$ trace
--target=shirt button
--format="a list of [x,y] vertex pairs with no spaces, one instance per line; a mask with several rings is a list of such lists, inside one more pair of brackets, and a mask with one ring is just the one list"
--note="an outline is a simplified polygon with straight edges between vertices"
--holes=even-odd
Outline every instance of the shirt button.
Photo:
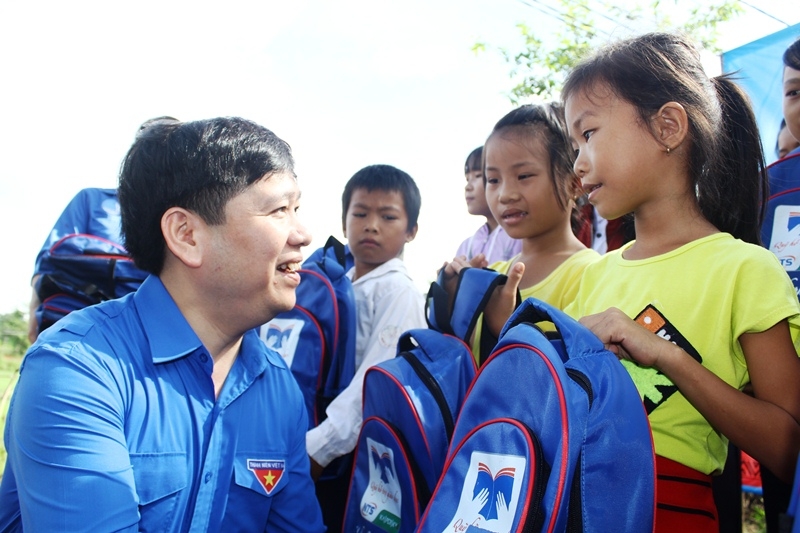
[[207,362],[208,358],[207,354],[203,353],[200,355],[200,359],[203,363]]
[[212,474],[211,472],[207,472],[204,477],[204,482],[207,483],[211,480],[212,476]]

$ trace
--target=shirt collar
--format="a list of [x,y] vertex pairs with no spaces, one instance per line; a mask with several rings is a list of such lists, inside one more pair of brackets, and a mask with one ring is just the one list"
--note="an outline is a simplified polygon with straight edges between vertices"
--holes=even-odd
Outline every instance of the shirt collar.
[[157,364],[174,360],[184,356],[203,346],[201,342],[185,318],[158,276],[149,275],[134,295],[134,303],[142,324],[152,355],[153,362]]

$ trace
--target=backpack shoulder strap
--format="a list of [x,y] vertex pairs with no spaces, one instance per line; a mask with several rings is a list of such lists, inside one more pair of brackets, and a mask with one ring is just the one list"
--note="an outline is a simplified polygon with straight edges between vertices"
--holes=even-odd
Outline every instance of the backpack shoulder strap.
[[568,357],[579,354],[587,354],[606,350],[603,343],[583,325],[562,311],[540,300],[533,298],[527,298],[516,310],[509,319],[500,334],[501,339],[511,328],[522,323],[535,324],[541,322],[549,322],[553,323],[564,345],[565,350]]
[[[437,281],[431,284],[426,303],[426,317],[429,327],[438,331],[451,334],[465,341],[469,342],[479,318],[483,312],[495,288],[506,283],[507,276],[491,269],[481,268],[464,268],[459,273],[455,295],[452,301],[452,309],[449,303],[449,298],[444,288],[443,271],[440,271]],[[518,291],[517,296],[518,305],[521,299]]]

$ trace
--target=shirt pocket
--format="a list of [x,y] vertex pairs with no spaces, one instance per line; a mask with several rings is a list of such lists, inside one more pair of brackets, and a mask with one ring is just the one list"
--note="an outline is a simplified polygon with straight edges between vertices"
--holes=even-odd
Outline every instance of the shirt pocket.
[[179,505],[186,500],[186,489],[188,485],[188,468],[186,454],[179,452],[169,453],[144,453],[134,454],[130,456],[139,503],[140,518],[139,531],[144,532],[155,531],[170,531],[176,520],[176,512],[183,506]]
[[249,452],[238,452],[234,468],[234,480],[237,486],[244,488],[266,497],[273,497],[287,486],[289,482],[289,466],[286,454],[281,453]]

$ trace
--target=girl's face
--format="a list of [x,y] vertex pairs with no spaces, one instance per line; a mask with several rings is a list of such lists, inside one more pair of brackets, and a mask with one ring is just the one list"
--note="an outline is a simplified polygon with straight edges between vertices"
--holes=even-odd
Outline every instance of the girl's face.
[[785,125],[780,131],[777,140],[777,154],[779,159],[785,157],[790,152],[800,146],[800,142],[794,137]]
[[469,214],[482,216],[491,217],[491,213],[488,206],[485,194],[484,181],[482,170],[472,170],[465,174],[466,181],[465,190],[465,198]]
[[511,237],[521,239],[537,237],[557,229],[561,230],[564,223],[569,224],[570,211],[559,206],[551,175],[549,155],[540,134],[532,135],[524,130],[512,128],[493,133],[483,146],[486,165],[486,198],[493,216]]
[[783,112],[787,127],[795,139],[800,140],[800,71],[787,66],[784,68],[783,83]]
[[574,169],[588,198],[602,217],[611,220],[635,211],[645,203],[661,194],[670,194],[659,191],[658,183],[659,169],[656,163],[665,152],[665,147],[657,142],[648,128],[643,124],[635,107],[615,96],[607,87],[600,85],[577,91],[569,96],[565,104],[565,114],[571,140],[577,153]]

